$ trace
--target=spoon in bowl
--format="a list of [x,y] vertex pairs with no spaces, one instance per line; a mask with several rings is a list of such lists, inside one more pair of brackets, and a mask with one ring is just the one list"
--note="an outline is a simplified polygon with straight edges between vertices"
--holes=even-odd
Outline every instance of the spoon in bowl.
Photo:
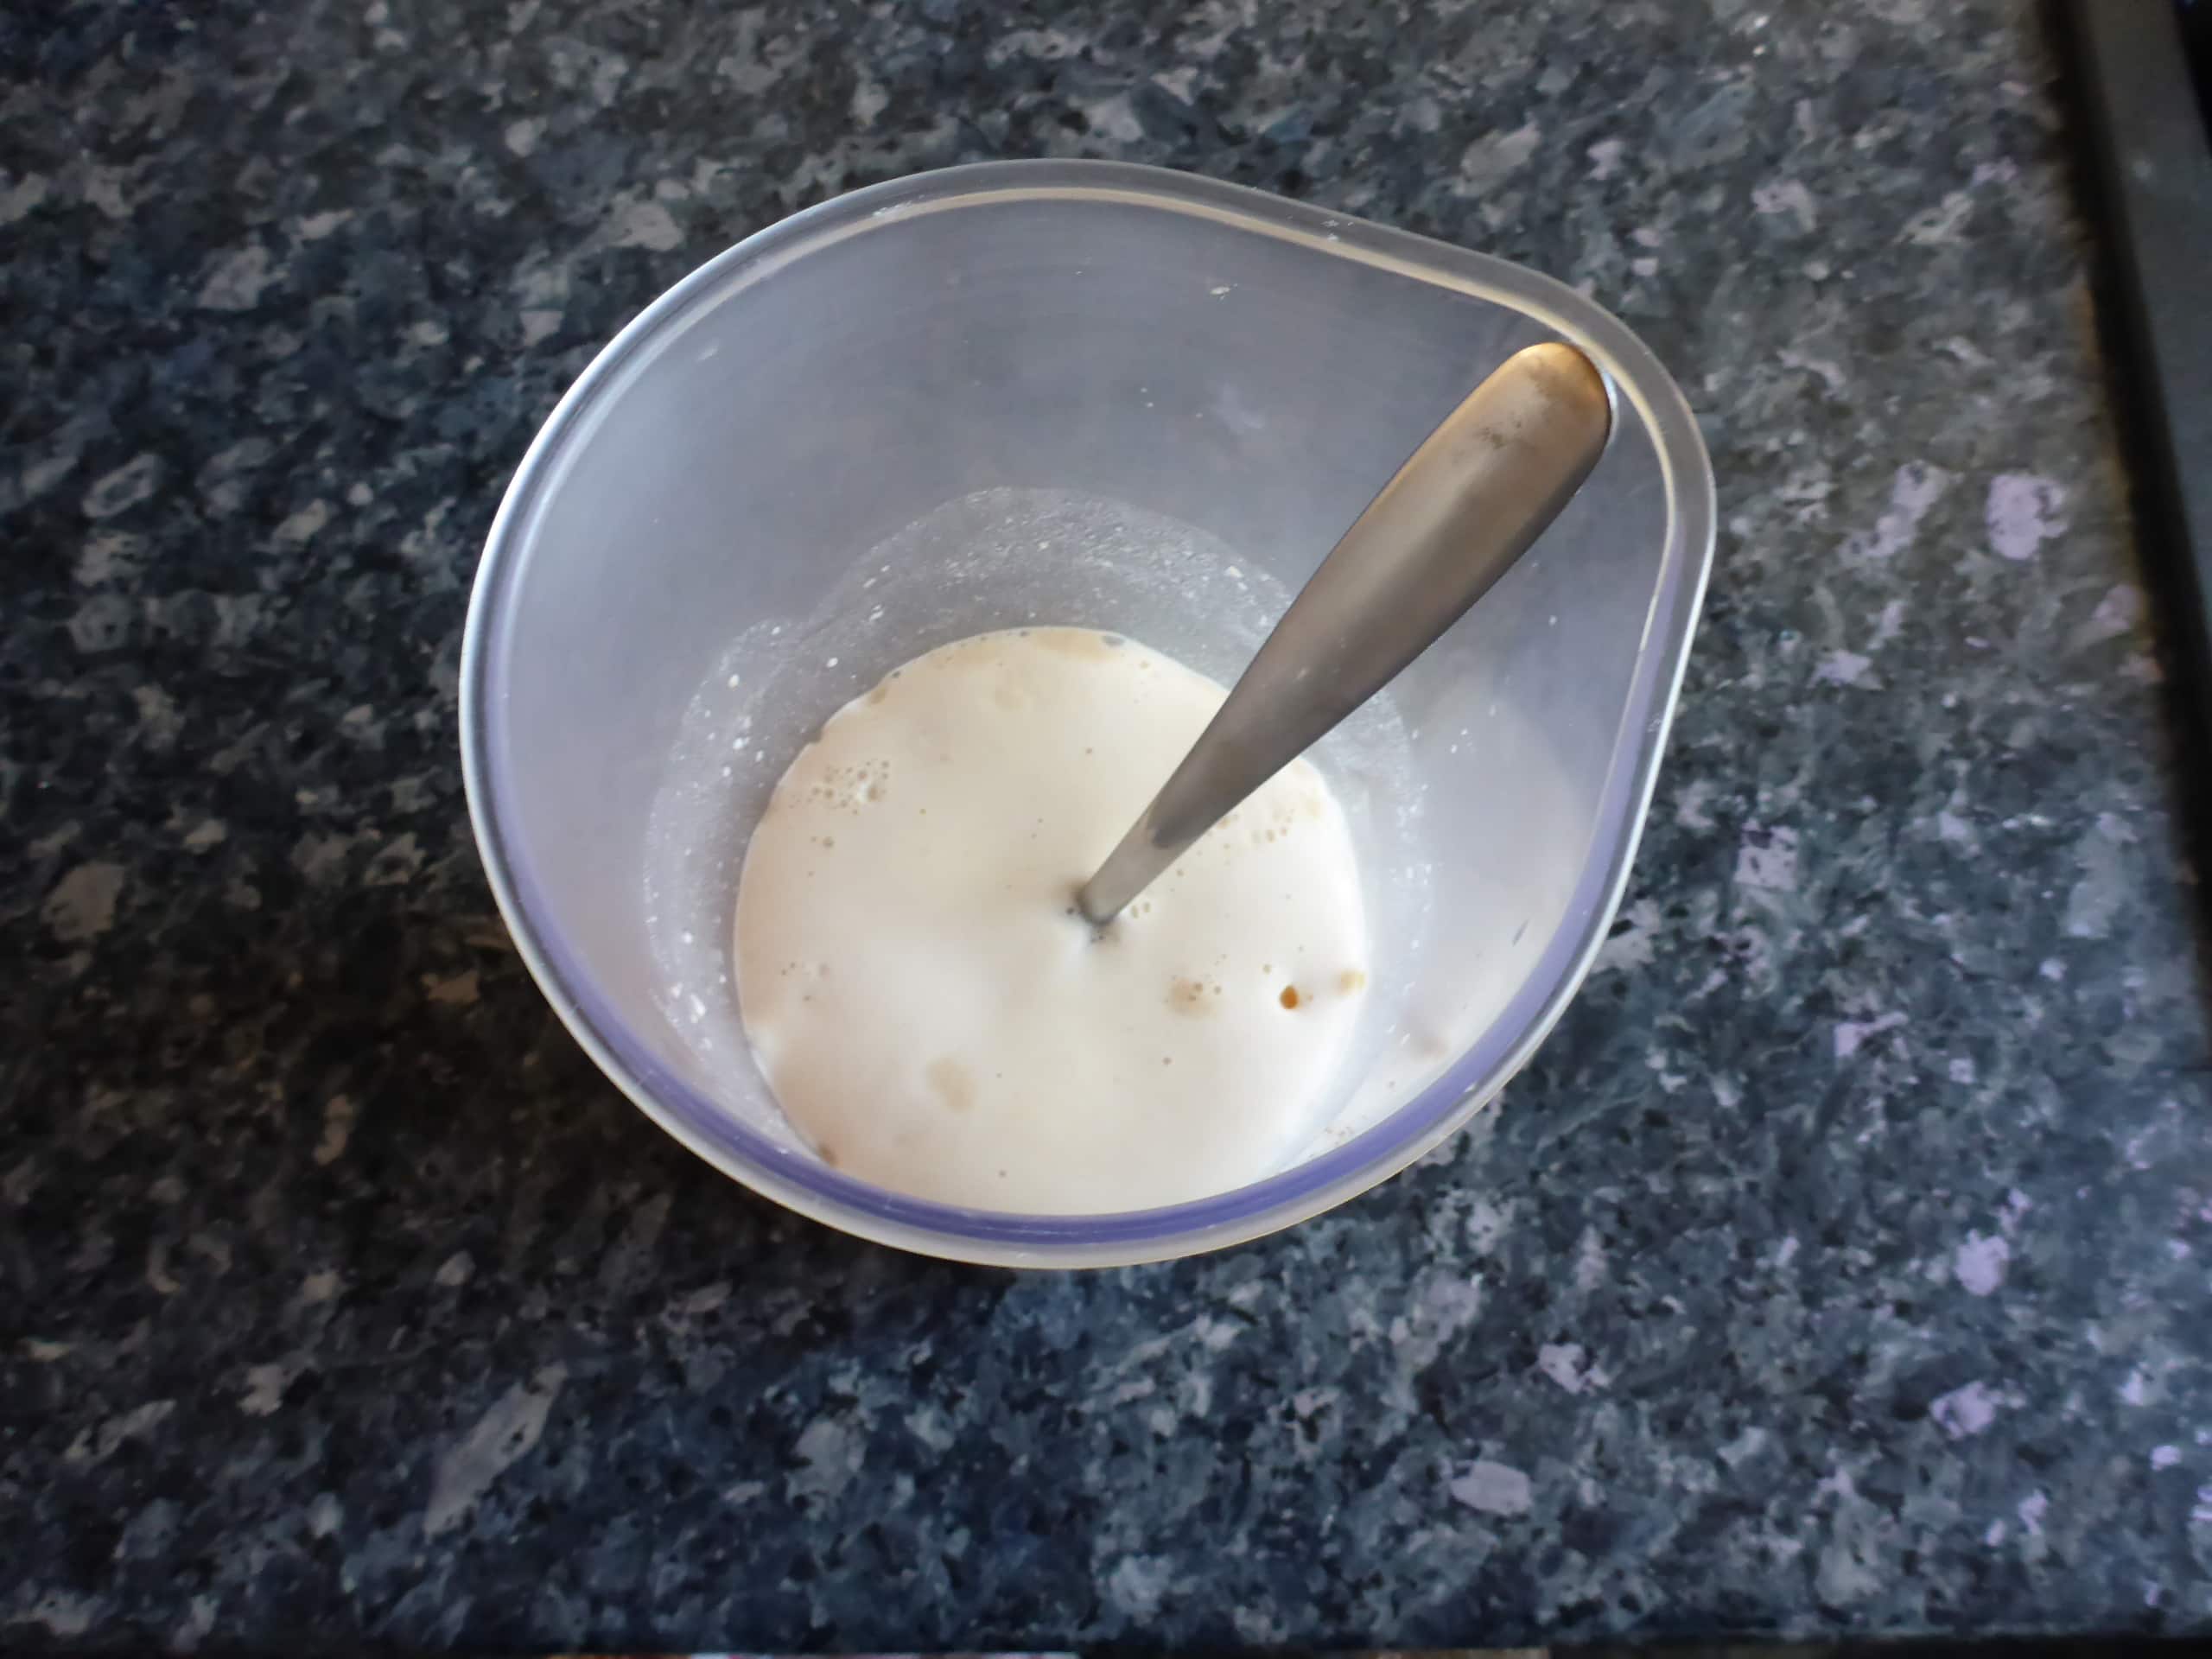
[[1522,349],[1489,376],[1425,439],[1351,526],[1283,614],[1208,726],[1142,814],[1077,895],[1077,907],[1092,925],[1103,926],[1221,818],[1397,675],[1482,597],[1555,518],[1595,466],[1611,431],[1611,399],[1603,375],[1579,349],[1551,341]]

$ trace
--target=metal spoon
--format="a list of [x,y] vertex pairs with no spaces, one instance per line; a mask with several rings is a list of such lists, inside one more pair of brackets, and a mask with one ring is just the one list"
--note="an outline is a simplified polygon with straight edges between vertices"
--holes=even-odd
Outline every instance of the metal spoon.
[[1078,909],[1096,926],[1109,921],[1218,820],[1398,674],[1478,600],[1551,523],[1589,474],[1609,436],[1612,413],[1606,384],[1594,365],[1573,346],[1549,342],[1522,350],[1502,365],[1430,434],[1348,530],[1279,621],[1207,728],[1137,822],[1077,895]]

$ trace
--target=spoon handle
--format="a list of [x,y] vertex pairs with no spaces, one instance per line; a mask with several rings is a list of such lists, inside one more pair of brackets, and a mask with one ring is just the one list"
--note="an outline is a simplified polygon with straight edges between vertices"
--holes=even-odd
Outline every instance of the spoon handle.
[[1348,530],[1278,622],[1215,716],[1143,814],[1077,896],[1080,911],[1095,925],[1109,921],[1219,819],[1393,678],[1478,600],[1554,520],[1593,467],[1611,433],[1611,409],[1604,377],[1579,349],[1556,341],[1522,349],[1484,380],[1428,435]]

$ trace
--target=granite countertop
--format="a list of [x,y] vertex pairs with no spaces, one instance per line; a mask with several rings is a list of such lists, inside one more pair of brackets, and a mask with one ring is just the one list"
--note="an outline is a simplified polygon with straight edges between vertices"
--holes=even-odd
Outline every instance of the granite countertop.
[[[2011,4],[1446,6],[1086,1],[1047,15],[958,0],[767,8],[391,0],[274,11],[207,7],[51,9],[0,19],[6,384],[0,726],[0,1642],[278,1647],[302,1636],[470,1646],[1448,1643],[1698,1633],[2203,1628],[2212,1624],[2212,1196],[2206,1014],[2162,676],[2148,641],[2048,44]],[[1719,480],[1723,524],[1709,602],[1630,898],[1595,977],[1502,1108],[1401,1179],[1295,1231],[1201,1261],[1084,1276],[1017,1275],[912,1260],[785,1217],[699,1164],[617,1096],[558,1027],[507,944],[468,838],[455,752],[455,667],[467,588],[495,500],[536,425],[597,346],[667,283],[740,236],[851,185],[966,159],[1115,156],[1243,180],[1519,260],[1578,283],[1643,332],[1700,410]]]

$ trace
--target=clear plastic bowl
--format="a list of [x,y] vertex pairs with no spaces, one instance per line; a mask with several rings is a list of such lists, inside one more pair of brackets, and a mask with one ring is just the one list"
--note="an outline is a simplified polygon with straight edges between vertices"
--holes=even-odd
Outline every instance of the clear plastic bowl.
[[[794,216],[715,257],[642,312],[578,378],[531,447],[493,523],[471,602],[461,666],[462,753],[473,822],[499,905],[529,966],[564,1022],[618,1086],[671,1134],[753,1190],[826,1224],[899,1248],[980,1262],[1065,1267],[1136,1262],[1223,1247],[1311,1217],[1402,1169],[1491,1100],[1550,1029],[1591,964],[1626,883],[1712,556],[1713,482],[1698,429],[1675,383],[1624,326],[1569,288],[1504,262],[1264,194],[1162,170],[1089,162],[959,167],[865,189]],[[742,1048],[727,960],[736,869],[758,801],[810,729],[897,662],[957,634],[1033,620],[1122,631],[1230,679],[1274,603],[1297,588],[1396,465],[1475,383],[1516,349],[1548,337],[1580,345],[1615,384],[1617,432],[1589,484],[1516,570],[1396,683],[1389,696],[1395,761],[1350,784],[1382,883],[1370,1021],[1326,1130],[1295,1165],[1245,1187],[1164,1210],[1070,1217],[969,1211],[914,1199],[832,1171],[789,1130]],[[1116,577],[1114,548],[1157,514],[1231,556],[1263,595]],[[932,602],[895,608],[872,630],[851,609],[872,575]],[[1071,500],[1062,536],[1032,553],[1015,521]],[[997,548],[981,574],[960,543],[980,537]]]

